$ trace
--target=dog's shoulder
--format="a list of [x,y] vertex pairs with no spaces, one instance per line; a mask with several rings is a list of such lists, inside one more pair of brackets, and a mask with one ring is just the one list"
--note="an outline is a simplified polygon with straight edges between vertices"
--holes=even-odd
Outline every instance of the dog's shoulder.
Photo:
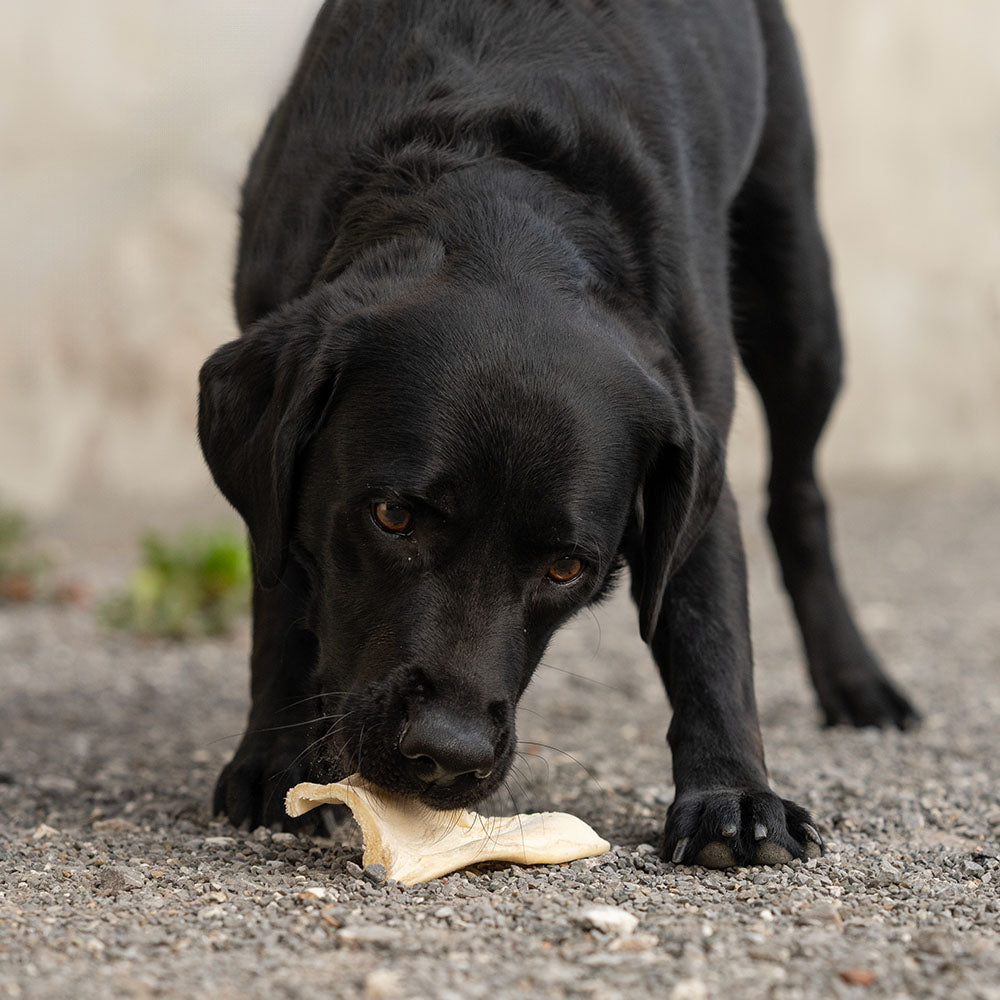
[[[243,188],[236,290],[237,312],[242,328],[305,290],[314,282],[341,227],[343,209],[360,190],[391,198],[399,188],[493,157],[543,171],[596,206],[606,203],[624,231],[639,231],[698,202],[676,186],[680,177],[705,188],[708,203],[744,169],[762,115],[759,38],[751,0],[707,0],[702,4],[541,0],[413,0],[407,3],[340,0],[322,7],[289,87],[268,124]],[[697,171],[687,171],[684,161],[698,162]],[[677,228],[697,229],[696,219]]]

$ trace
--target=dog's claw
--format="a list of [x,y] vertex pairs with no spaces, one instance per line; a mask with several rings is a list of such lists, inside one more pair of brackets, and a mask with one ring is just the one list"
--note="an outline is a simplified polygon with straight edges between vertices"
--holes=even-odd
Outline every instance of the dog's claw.
[[721,828],[721,835],[726,838],[731,838],[735,837],[738,831],[738,826],[734,823],[729,823]]
[[755,841],[761,841],[767,838],[768,834],[767,826],[761,823],[757,823],[754,828],[754,837]]
[[682,863],[685,851],[689,842],[689,838],[685,837],[678,841],[672,856],[672,862],[676,864]]
[[822,839],[814,827],[809,824],[803,824],[802,829],[808,840],[811,841],[820,847],[823,848],[823,843]]

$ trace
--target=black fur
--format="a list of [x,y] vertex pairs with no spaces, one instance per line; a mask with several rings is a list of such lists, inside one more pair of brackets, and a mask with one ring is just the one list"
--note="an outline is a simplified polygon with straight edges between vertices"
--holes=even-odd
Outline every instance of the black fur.
[[[624,559],[629,564],[642,637],[649,642],[675,711],[669,729],[676,793],[665,828],[664,857],[690,861],[717,841],[739,862],[767,860],[762,843],[801,856],[814,831],[806,813],[769,790],[755,709],[742,545],[723,465],[737,351],[763,396],[772,437],[771,526],[826,721],[906,725],[915,713],[883,675],[856,630],[836,580],[812,453],[839,383],[839,340],[826,254],[815,214],[813,144],[794,44],[777,0],[407,0],[338,0],[323,6],[287,93],[268,124],[245,184],[235,302],[243,337],[219,349],[203,368],[199,432],[212,475],[250,527],[255,570],[252,705],[246,736],[216,788],[216,807],[237,823],[280,822],[283,791],[300,779],[335,780],[353,771],[439,808],[472,803],[498,787],[511,759],[516,704],[555,629],[602,593]],[[580,576],[561,583],[547,572],[571,559],[583,561]],[[406,530],[388,531],[378,521],[382,503]]]

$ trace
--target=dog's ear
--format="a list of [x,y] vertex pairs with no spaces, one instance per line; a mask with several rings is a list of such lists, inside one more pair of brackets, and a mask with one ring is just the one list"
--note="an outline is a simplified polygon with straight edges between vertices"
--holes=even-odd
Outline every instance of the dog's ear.
[[716,429],[685,400],[684,405],[670,405],[670,416],[636,499],[631,566],[634,593],[639,611],[640,634],[644,642],[650,642],[655,631],[668,582],[684,562],[705,529],[716,508],[725,478],[725,450],[723,441]]
[[198,427],[202,450],[217,486],[246,522],[250,534],[257,580],[265,587],[276,586],[284,570],[291,527],[293,487],[297,459],[322,422],[333,399],[343,360],[343,340],[307,299],[283,307],[249,329],[244,337],[219,347],[201,368]]

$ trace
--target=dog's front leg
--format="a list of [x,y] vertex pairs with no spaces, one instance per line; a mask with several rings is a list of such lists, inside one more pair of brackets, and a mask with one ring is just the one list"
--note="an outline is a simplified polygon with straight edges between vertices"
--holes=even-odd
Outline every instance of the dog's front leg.
[[754,694],[745,564],[735,503],[727,487],[707,530],[669,584],[651,646],[674,711],[667,738],[672,752],[675,798],[668,811],[661,856],[678,863],[699,863],[713,867],[780,862],[821,853],[822,843],[806,810],[774,794],[768,784]]
[[295,828],[316,826],[315,821],[305,824],[300,820],[290,820],[284,813],[284,799],[287,789],[307,777],[307,752],[317,705],[313,688],[317,641],[302,625],[307,588],[304,572],[291,559],[280,583],[272,589],[262,589],[255,577],[253,593],[253,639],[251,653],[251,701],[246,730],[232,759],[223,769],[216,784],[213,806],[215,814],[224,813],[234,825],[254,827],[261,825]]

